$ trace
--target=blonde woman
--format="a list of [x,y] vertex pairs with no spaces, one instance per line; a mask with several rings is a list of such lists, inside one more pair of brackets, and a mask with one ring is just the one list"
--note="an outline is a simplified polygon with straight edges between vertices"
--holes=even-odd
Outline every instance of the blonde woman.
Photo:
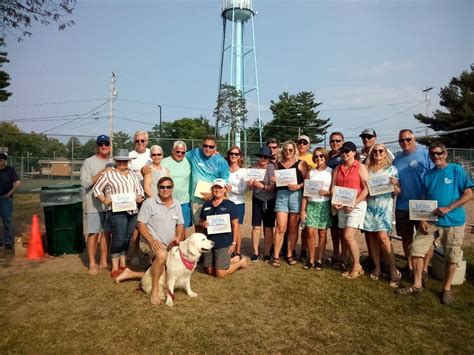
[[151,162],[149,165],[149,169],[143,169],[144,179],[144,188],[147,199],[148,198],[158,195],[157,184],[160,179],[165,176],[169,177],[170,175],[169,170],[161,165],[161,161],[163,158],[163,149],[158,145],[154,145],[150,147],[150,154]]
[[308,167],[307,163],[302,160],[298,160],[298,154],[297,147],[294,141],[289,140],[283,143],[280,158],[277,164],[277,170],[296,169],[297,184],[289,184],[285,186],[277,187],[277,191],[275,207],[276,217],[276,229],[274,237],[274,253],[272,261],[272,266],[279,267],[280,263],[279,255],[281,250],[285,233],[288,229],[287,263],[294,266],[297,262],[293,255],[293,251],[297,243],[298,235],[298,226],[304,179],[306,178]]
[[398,180],[398,172],[395,166],[393,166],[387,150],[385,146],[381,144],[375,144],[371,150],[366,161],[366,165],[369,172],[369,178],[384,175],[388,175],[394,190],[393,194],[390,192],[378,195],[368,197],[367,204],[367,210],[363,229],[365,230],[372,253],[372,257],[375,265],[375,269],[370,276],[372,280],[378,280],[381,272],[380,261],[380,249],[384,254],[389,263],[391,277],[390,286],[394,288],[398,287],[401,274],[396,268],[393,247],[388,236],[393,226],[393,205],[394,199],[393,195],[398,195],[400,192],[400,186]]
[[[247,182],[244,180],[246,176],[246,168],[243,168],[244,164],[244,158],[242,152],[239,147],[233,146],[228,150],[226,160],[228,162],[230,173],[227,185],[227,190],[229,194],[229,200],[234,202],[238,217],[239,226],[243,224],[245,212],[245,194],[247,191]],[[234,255],[241,258],[241,237],[239,232],[238,234],[237,244]]]
[[[322,185],[318,197],[303,197],[300,216],[301,220],[306,222],[306,227],[308,231],[308,239],[309,261],[302,267],[307,270],[314,267],[319,271],[323,269],[323,258],[326,246],[327,236],[327,229],[333,226],[333,218],[331,213],[330,190],[332,179],[332,169],[326,165],[329,158],[329,153],[325,148],[319,147],[313,151],[312,159],[317,167],[309,172],[308,179],[320,182]],[[316,236],[318,236],[318,249],[316,263],[315,258]]]

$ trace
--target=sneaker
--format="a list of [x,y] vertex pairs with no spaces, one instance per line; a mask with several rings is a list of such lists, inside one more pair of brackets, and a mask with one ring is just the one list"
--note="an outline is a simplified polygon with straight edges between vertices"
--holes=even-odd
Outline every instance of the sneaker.
[[259,258],[258,255],[255,254],[251,256],[250,260],[253,262],[257,262]]

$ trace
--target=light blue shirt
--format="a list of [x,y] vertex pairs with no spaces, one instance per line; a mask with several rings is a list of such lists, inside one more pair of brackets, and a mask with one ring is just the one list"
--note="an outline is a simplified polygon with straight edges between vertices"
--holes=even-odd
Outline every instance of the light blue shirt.
[[414,152],[408,154],[401,152],[398,154],[392,164],[398,169],[401,192],[397,197],[396,208],[402,210],[409,210],[409,200],[418,200],[422,199],[423,185],[423,177],[428,171],[434,167],[433,163],[429,160],[428,149],[418,146]]
[[189,187],[191,172],[190,164],[186,158],[180,161],[175,161],[171,156],[166,158],[161,161],[161,166],[168,169],[170,176],[173,180],[174,183],[173,196],[176,199],[182,204],[190,202],[189,191]]
[[191,167],[191,188],[190,193],[192,201],[203,203],[203,200],[194,196],[194,192],[198,182],[200,180],[212,183],[215,179],[220,178],[224,179],[227,183],[230,173],[228,163],[220,154],[216,154],[210,157],[206,157],[203,153],[201,148],[195,148],[192,150],[187,152],[186,155]]
[[[438,207],[446,207],[453,202],[459,199],[467,188],[473,188],[473,184],[461,166],[454,164],[448,164],[445,168],[439,169],[435,167],[424,176],[423,182],[427,200],[438,200]],[[465,224],[466,215],[464,207],[461,206],[438,218],[436,225],[443,227],[448,227],[461,226]]]

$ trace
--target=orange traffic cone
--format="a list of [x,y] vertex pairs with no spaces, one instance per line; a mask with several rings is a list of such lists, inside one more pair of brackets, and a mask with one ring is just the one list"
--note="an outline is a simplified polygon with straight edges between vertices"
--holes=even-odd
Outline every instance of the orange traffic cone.
[[31,236],[29,241],[28,250],[26,258],[30,260],[38,260],[44,258],[44,251],[41,237],[37,215],[33,215],[32,219]]

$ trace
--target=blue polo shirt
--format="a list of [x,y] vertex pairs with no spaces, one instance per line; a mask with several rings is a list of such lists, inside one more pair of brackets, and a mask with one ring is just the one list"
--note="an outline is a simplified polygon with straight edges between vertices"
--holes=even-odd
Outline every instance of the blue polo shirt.
[[190,193],[192,201],[201,203],[204,201],[194,196],[194,192],[198,182],[200,180],[212,183],[215,179],[220,178],[224,179],[227,183],[230,173],[228,163],[220,154],[216,154],[210,157],[206,157],[200,148],[195,148],[185,154],[190,164],[191,168],[191,176]]
[[[230,214],[230,221],[238,219],[238,215],[236,210],[235,205],[232,201],[225,199],[218,206],[214,206],[211,201],[204,202],[200,215],[201,220],[206,220],[206,216],[215,215]],[[206,229],[206,234],[209,240],[213,241],[215,243],[214,248],[218,249],[221,248],[228,247],[232,244],[233,238],[232,232],[226,233],[214,234],[208,235]]]
[[401,191],[396,200],[396,208],[400,210],[409,210],[409,200],[418,200],[422,199],[423,179],[424,175],[434,166],[429,157],[427,149],[418,146],[414,152],[407,154],[403,152],[399,153],[393,161],[393,165],[397,168],[399,175],[399,179]]
[[[459,199],[467,188],[473,188],[473,184],[461,166],[449,163],[446,167],[439,169],[435,167],[426,174],[423,180],[425,199],[438,201],[438,207],[446,207],[453,202]],[[466,217],[464,205],[451,211],[437,220],[436,225],[443,227],[448,227],[461,226],[465,224]]]

